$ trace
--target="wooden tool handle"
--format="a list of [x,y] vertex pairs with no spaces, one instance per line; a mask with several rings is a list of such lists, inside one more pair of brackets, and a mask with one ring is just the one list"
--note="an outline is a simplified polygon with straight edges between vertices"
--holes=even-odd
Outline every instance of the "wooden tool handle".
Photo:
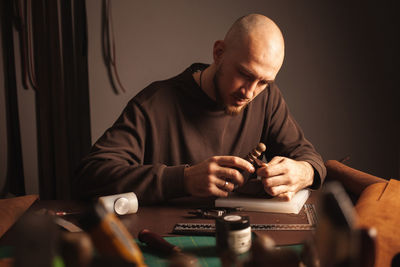
[[180,248],[168,242],[159,235],[147,229],[144,229],[140,231],[138,235],[138,239],[142,242],[146,244],[151,248],[169,255],[182,252]]

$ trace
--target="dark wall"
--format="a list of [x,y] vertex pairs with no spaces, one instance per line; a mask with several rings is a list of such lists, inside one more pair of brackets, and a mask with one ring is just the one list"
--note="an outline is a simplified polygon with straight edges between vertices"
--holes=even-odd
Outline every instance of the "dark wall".
[[253,12],[265,14],[274,20],[281,28],[286,40],[286,58],[277,80],[295,117],[302,126],[305,133],[325,159],[339,159],[350,154],[350,166],[384,177],[399,177],[399,144],[398,137],[399,111],[395,103],[399,98],[394,83],[394,65],[393,54],[395,50],[394,37],[397,31],[394,22],[394,11],[385,1],[373,3],[348,1],[227,1],[149,1],[139,3],[135,1],[113,1],[113,10],[118,66],[122,82],[128,89],[127,93],[117,96],[113,95],[100,55],[100,3],[96,0],[88,0],[90,53],[89,57],[91,94],[92,141],[96,140],[117,117],[128,100],[151,81],[174,76],[194,61],[211,62],[212,42],[222,38],[233,21],[240,16]]

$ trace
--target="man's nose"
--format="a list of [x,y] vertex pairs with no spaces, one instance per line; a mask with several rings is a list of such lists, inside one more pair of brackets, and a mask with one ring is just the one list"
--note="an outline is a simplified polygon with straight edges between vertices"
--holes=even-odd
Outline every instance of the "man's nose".
[[244,94],[247,99],[252,99],[255,93],[257,86],[257,82],[250,82],[246,83],[246,84],[244,88]]

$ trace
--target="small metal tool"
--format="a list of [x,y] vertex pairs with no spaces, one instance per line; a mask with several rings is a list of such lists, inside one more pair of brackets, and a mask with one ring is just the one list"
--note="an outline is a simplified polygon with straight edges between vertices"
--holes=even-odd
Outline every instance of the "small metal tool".
[[188,213],[196,216],[202,218],[213,219],[221,217],[231,212],[237,211],[241,211],[243,209],[239,208],[198,208],[193,211],[189,211]]

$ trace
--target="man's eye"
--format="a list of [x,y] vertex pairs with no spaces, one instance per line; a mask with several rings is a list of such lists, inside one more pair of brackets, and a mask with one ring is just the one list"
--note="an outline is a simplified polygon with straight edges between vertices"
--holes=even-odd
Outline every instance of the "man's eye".
[[268,85],[268,82],[266,81],[259,81],[259,85],[261,86]]

